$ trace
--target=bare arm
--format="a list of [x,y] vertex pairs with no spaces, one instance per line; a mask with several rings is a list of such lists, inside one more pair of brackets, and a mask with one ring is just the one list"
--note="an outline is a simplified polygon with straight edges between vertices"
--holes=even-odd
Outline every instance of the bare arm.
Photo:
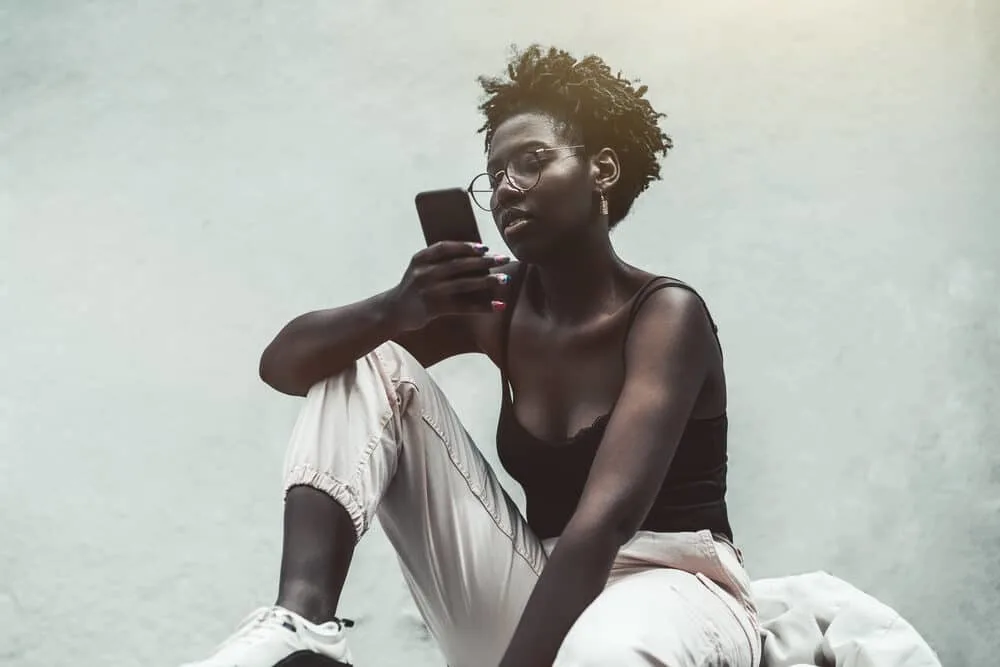
[[306,313],[290,321],[266,348],[261,356],[259,370],[262,380],[276,390],[291,395],[304,396],[312,385],[341,371],[386,341],[394,340],[410,351],[426,367],[446,358],[475,350],[475,344],[465,318],[460,315],[441,317],[416,330],[403,331],[395,314],[394,291],[389,290],[367,299],[345,306]]
[[426,367],[443,359],[478,349],[471,323],[475,315],[491,312],[491,296],[501,292],[501,281],[490,269],[507,262],[508,258],[486,255],[484,248],[461,242],[448,241],[423,249],[414,255],[399,284],[391,289],[359,302],[335,308],[310,312],[295,318],[281,330],[263,352],[259,366],[260,378],[281,393],[304,396],[313,385],[344,370],[355,361],[388,340],[394,340],[406,348]]
[[550,666],[568,631],[582,612],[604,589],[618,548],[633,535],[644,520],[665,477],[708,370],[713,342],[710,324],[696,295],[676,289],[665,289],[655,293],[637,317],[627,347],[627,370],[623,390],[612,414],[575,513],[560,538],[526,606],[500,667]]

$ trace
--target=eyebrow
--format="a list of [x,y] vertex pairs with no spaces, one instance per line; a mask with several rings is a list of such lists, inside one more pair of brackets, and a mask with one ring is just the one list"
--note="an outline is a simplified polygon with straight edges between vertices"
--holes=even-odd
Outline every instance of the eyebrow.
[[[549,146],[547,142],[537,139],[532,139],[519,142],[510,149],[510,153],[515,153],[532,150],[539,148],[545,148]],[[496,155],[487,162],[486,168],[488,173],[493,173],[499,170],[496,163],[501,162]],[[508,154],[502,162],[505,164],[509,158]]]

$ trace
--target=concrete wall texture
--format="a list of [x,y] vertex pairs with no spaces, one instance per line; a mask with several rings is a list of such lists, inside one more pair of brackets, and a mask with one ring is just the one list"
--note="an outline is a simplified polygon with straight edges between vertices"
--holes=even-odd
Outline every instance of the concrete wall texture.
[[[921,630],[948,666],[994,664],[999,649],[995,623],[1000,610],[1000,274],[1000,3],[934,0],[619,2],[359,2],[0,0],[0,617],[0,663],[19,667],[172,665],[204,655],[254,607],[274,600],[280,541],[280,463],[299,400],[272,393],[257,378],[258,353],[282,324],[303,311],[352,301],[393,285],[421,241],[411,198],[419,189],[465,184],[483,165],[475,75],[502,71],[509,44],[535,41],[603,55],[615,68],[642,79],[677,143],[663,174],[614,237],[630,262],[688,280],[703,292],[720,324],[731,385],[731,505],[735,528],[754,578],[825,569],[890,603]],[[442,665],[414,613],[388,545],[377,531],[361,545],[341,612],[360,620],[351,637],[360,665]],[[485,360],[461,357],[434,370],[492,461],[499,376]],[[484,218],[486,240],[503,246]]]

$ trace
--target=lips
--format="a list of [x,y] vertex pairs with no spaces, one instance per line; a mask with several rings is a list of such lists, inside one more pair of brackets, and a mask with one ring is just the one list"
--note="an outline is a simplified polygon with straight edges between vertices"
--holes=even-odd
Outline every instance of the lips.
[[531,217],[525,210],[514,208],[505,210],[501,215],[499,221],[501,229],[504,233],[511,227],[514,225],[519,225],[531,218]]

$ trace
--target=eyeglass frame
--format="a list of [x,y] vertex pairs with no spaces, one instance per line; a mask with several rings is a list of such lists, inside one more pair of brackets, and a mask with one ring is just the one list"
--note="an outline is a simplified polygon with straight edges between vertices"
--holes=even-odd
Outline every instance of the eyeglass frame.
[[[537,186],[541,179],[543,169],[539,169],[538,179],[530,188],[523,188],[515,184],[509,175],[507,167],[514,158],[509,158],[502,169],[495,170],[492,174],[488,171],[477,174],[466,189],[467,194],[479,208],[488,212],[492,212],[494,207],[485,208],[480,204],[473,192],[472,187],[479,178],[485,175],[491,183],[491,202],[501,180],[496,176],[502,172],[505,181],[518,192],[525,193]],[[526,151],[520,155],[536,155],[550,151],[587,148],[585,144],[570,145],[549,147],[542,147]],[[496,185],[492,184],[495,179]]]

